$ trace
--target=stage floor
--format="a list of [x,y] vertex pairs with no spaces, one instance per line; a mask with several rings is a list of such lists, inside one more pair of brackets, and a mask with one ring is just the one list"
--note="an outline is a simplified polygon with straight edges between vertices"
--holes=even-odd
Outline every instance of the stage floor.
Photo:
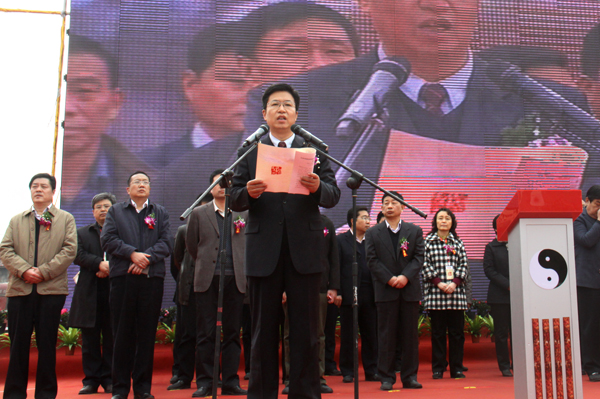
[[[380,382],[365,382],[361,367],[359,394],[361,398],[374,399],[395,397],[427,399],[438,399],[442,397],[449,397],[465,399],[476,398],[496,399],[514,398],[513,379],[501,376],[496,364],[494,345],[489,338],[482,338],[481,343],[473,344],[467,335],[464,364],[469,368],[466,379],[454,380],[449,378],[449,373],[445,373],[443,380],[433,380],[431,374],[431,345],[428,337],[422,337],[420,345],[420,355],[421,363],[417,380],[424,385],[422,390],[409,390],[401,389],[401,382],[396,383],[394,391],[385,392],[379,390]],[[59,382],[58,399],[83,398],[78,394],[83,376],[81,361],[81,351],[78,347],[75,356],[66,356],[63,349],[57,350],[57,371]],[[171,375],[172,357],[171,346],[156,345],[152,394],[158,399],[190,398],[196,388],[194,383],[192,389],[173,391],[166,391]],[[334,390],[334,394],[323,394],[323,398],[354,398],[354,384],[344,384],[341,377],[327,377],[328,384]],[[600,398],[600,383],[593,383],[583,376],[583,389],[585,398]],[[34,348],[31,353],[28,397],[33,398],[34,394],[35,368],[38,354]],[[0,352],[0,393],[3,393],[8,359],[8,349],[4,348]],[[247,389],[247,381],[243,380],[243,369],[239,370],[241,386]],[[102,393],[90,396],[94,398],[111,398],[109,394]],[[280,398],[288,397],[280,394]]]

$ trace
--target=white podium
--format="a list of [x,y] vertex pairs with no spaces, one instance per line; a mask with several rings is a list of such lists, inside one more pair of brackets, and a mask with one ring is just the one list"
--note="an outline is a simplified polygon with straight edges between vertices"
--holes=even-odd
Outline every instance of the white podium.
[[497,224],[499,241],[508,241],[512,322],[512,338],[515,393],[515,399],[583,399],[579,337],[573,229],[573,220],[579,216],[582,210],[580,190],[535,190],[517,192],[499,218]]

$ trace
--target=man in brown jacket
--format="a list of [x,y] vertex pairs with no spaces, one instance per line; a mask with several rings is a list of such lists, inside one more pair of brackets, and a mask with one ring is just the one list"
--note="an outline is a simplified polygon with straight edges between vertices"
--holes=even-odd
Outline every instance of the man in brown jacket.
[[8,325],[11,342],[10,357],[4,392],[4,399],[21,398],[27,397],[27,389],[31,335],[34,327],[39,356],[37,368],[35,398],[57,398],[56,361],[56,348],[57,334],[61,311],[68,293],[67,278],[67,268],[74,260],[77,250],[77,237],[75,220],[71,214],[56,208],[52,203],[57,181],[54,177],[45,173],[34,175],[29,183],[33,206],[12,218],[0,246],[0,258],[10,274],[6,296],[8,297]]

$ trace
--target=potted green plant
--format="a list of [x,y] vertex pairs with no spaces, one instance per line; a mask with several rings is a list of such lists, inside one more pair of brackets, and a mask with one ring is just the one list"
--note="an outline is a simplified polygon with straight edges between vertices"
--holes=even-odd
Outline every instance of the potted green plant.
[[495,340],[494,331],[494,321],[492,315],[487,315],[489,316],[483,317],[484,325],[487,330],[487,336],[490,337],[492,342],[496,341]]
[[431,321],[428,315],[422,314],[419,316],[418,323],[418,331],[419,337],[426,333],[426,335],[431,333]]
[[171,327],[165,323],[160,323],[163,324],[158,326],[155,341],[156,344],[167,344],[174,343],[176,331],[176,325],[174,322]]
[[80,330],[76,328],[67,328],[62,325],[59,325],[59,331],[58,338],[60,342],[58,348],[65,347],[65,351],[66,355],[74,355],[75,349],[77,347],[81,347],[79,341],[81,334]]
[[0,349],[7,347],[9,348],[11,344],[11,341],[9,336],[8,333],[2,333],[4,334],[0,334]]
[[3,310],[1,311],[0,312],[0,334],[4,333],[6,329],[6,325],[7,315],[8,314],[7,310]]
[[484,324],[483,318],[481,316],[477,316],[472,319],[465,315],[465,327],[466,331],[471,335],[472,341],[474,343],[479,343],[482,331]]

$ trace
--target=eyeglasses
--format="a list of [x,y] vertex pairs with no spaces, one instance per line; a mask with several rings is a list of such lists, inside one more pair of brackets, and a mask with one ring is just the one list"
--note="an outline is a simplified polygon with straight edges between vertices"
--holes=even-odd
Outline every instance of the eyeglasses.
[[362,216],[357,219],[360,219],[367,221],[370,221],[370,217],[368,216]]
[[279,109],[283,104],[284,108],[284,109],[289,110],[295,108],[295,105],[290,101],[283,102],[275,101],[274,101],[269,104],[269,106],[270,108]]
[[145,185],[149,186],[150,185],[150,181],[148,180],[133,180],[132,183],[134,185]]

